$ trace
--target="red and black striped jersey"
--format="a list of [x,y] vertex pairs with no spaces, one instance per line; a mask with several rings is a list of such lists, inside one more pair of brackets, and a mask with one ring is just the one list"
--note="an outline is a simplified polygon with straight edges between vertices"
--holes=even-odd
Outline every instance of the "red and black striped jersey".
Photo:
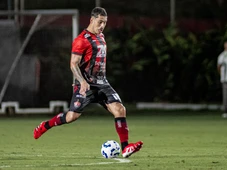
[[87,81],[91,83],[98,84],[105,84],[109,82],[106,79],[106,48],[107,50],[106,43],[104,37],[102,33],[98,35],[93,34],[87,30],[83,30],[78,36],[79,37],[75,38],[72,44],[72,53],[74,54],[81,55],[82,57],[80,64],[80,69],[82,74]]

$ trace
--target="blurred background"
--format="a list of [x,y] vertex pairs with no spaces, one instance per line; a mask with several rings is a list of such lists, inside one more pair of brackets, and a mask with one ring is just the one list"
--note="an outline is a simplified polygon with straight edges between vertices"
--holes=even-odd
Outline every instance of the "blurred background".
[[[148,102],[191,103],[221,103],[222,99],[221,85],[217,68],[217,57],[223,50],[223,43],[227,38],[227,1],[223,0],[132,0],[66,0],[62,1],[54,0],[1,0],[0,6],[0,86],[2,101],[19,101],[21,107],[44,107],[49,106],[49,101],[56,100],[70,101],[72,93],[72,74],[69,67],[72,40],[76,36],[73,27],[72,14],[55,14],[42,16],[35,31],[29,36],[32,26],[37,15],[25,14],[20,16],[24,11],[39,10],[78,9],[78,27],[74,28],[80,33],[89,23],[91,10],[96,6],[103,6],[108,12],[108,23],[104,32],[108,46],[107,61],[107,76],[109,81],[119,94],[125,103]],[[17,56],[18,62],[14,62]]]

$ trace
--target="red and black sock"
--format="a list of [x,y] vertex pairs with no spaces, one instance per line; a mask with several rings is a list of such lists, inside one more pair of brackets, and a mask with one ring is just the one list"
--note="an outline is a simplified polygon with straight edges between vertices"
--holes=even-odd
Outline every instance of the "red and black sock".
[[115,127],[117,132],[120,139],[121,144],[122,148],[122,151],[128,144],[128,129],[126,119],[125,117],[117,117],[119,118],[115,118]]
[[67,123],[66,120],[66,113],[59,113],[59,114],[55,116],[51,119],[48,121],[46,121],[45,125],[44,125],[46,129],[49,129],[53,127],[53,126],[57,126]]

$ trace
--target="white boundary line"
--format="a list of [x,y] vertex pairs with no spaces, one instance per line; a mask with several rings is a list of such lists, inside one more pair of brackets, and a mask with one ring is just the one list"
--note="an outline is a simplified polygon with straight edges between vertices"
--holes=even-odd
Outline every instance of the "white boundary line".
[[[80,166],[84,166],[99,165],[115,164],[124,163],[128,163],[132,162],[132,161],[126,158],[113,158],[108,160],[115,160],[112,162],[97,162],[91,163],[71,164],[54,164],[49,166],[52,167],[65,167],[69,166],[71,167]],[[4,165],[0,165],[0,167],[1,169],[6,168],[21,168],[36,167],[40,167],[37,165],[30,165],[18,166]],[[29,156],[39,156],[39,157],[43,155],[26,155]],[[88,155],[87,157],[89,157]]]
[[[43,155],[41,154],[3,154],[0,156],[15,157],[43,157]],[[50,157],[60,157],[64,158],[71,157],[77,157],[81,154],[77,153],[72,153],[70,154],[65,155],[53,156],[47,156]],[[84,157],[90,158],[94,157],[92,156],[86,155],[88,156],[82,156]],[[1,161],[1,157],[0,159]]]
[[51,165],[55,167],[58,166],[83,166],[98,165],[104,165],[108,164],[123,163],[129,163],[132,161],[128,159],[114,158],[112,159],[109,160],[116,160],[116,162],[101,162],[93,163],[89,163],[85,164],[87,163],[83,164],[62,164],[56,165],[58,164],[55,165]]

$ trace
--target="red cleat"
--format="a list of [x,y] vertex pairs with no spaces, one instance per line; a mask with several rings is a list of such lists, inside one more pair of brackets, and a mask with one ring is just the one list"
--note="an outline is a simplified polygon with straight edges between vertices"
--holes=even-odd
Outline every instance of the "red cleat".
[[46,122],[41,122],[39,126],[37,126],[34,130],[34,138],[37,139],[48,130],[44,127],[45,123]]
[[122,156],[125,158],[127,158],[132,155],[132,154],[137,152],[138,151],[142,148],[143,142],[141,141],[139,141],[135,143],[131,143],[126,146],[122,152]]

